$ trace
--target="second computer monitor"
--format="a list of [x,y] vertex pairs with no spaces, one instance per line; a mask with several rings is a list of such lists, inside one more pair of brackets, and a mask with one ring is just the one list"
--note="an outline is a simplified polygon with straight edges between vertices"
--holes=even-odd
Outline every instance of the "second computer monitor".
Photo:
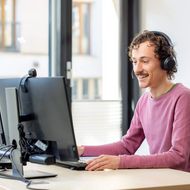
[[10,144],[8,128],[8,124],[7,109],[6,96],[5,89],[7,88],[14,87],[19,88],[19,84],[21,79],[17,78],[1,78],[0,81],[0,107],[1,123],[1,127],[2,129],[0,130],[1,132],[1,139],[3,144]]
[[[78,154],[77,150],[75,137],[74,132],[70,107],[67,94],[66,88],[65,77],[45,77],[43,78],[32,78],[28,79],[27,84],[27,92],[29,96],[31,103],[31,109],[34,115],[34,119],[28,127],[26,132],[27,138],[39,140],[37,142],[40,147],[40,142],[44,143],[46,149],[47,145],[47,152],[54,154],[59,161],[73,160],[74,161],[78,160]],[[26,107],[20,99],[22,108]]]

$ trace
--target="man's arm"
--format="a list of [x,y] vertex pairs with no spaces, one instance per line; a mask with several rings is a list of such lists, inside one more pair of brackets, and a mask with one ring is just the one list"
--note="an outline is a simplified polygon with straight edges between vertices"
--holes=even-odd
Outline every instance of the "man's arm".
[[120,164],[119,168],[172,168],[184,170],[189,170],[190,166],[189,167],[190,161],[190,95],[188,94],[183,94],[183,95],[179,97],[177,102],[176,103],[174,112],[173,125],[171,133],[171,146],[169,150],[167,151],[155,154],[143,156],[135,155],[127,156],[129,155],[121,155],[120,158]]
[[120,141],[103,145],[93,146],[82,146],[78,147],[78,151],[80,155],[85,156],[98,156],[103,154],[110,155],[120,155],[125,154],[129,155],[134,154],[139,147],[142,143],[145,137],[144,138],[144,133],[140,122],[139,119],[137,108],[136,108],[131,124],[131,125],[127,133]]

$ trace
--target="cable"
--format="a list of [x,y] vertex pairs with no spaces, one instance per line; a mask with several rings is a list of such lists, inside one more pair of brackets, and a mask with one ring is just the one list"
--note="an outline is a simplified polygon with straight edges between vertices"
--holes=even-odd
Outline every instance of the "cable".
[[36,190],[48,190],[48,188],[42,188],[44,189],[40,188],[34,188],[30,186],[33,185],[41,184],[39,185],[44,184],[50,184],[47,182],[42,181],[40,182],[35,182],[31,181],[26,185],[27,189]]
[[12,151],[10,150],[14,148],[12,146],[10,147],[1,155],[0,160],[1,161],[6,154],[10,151]]
[[6,145],[1,145],[0,148],[0,150],[6,147]]
[[23,125],[19,123],[18,125],[19,137],[19,144],[21,149],[22,159],[23,157],[24,161],[28,161],[30,155],[38,153],[39,154],[43,153],[45,152],[39,149],[39,148],[35,146],[34,142],[29,142],[29,141],[25,136],[24,127]]
[[12,165],[10,159],[10,154],[8,152],[11,150],[12,146],[13,145],[10,145],[6,146],[1,146],[0,151],[0,156],[1,154],[0,159],[0,172],[5,171],[7,169],[13,168],[12,167]]
[[13,145],[4,145],[0,147],[0,150],[2,150],[2,149],[11,147]]

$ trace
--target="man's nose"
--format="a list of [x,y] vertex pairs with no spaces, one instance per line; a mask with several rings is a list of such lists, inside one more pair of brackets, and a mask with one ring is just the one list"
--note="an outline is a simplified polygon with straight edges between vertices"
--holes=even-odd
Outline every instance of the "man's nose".
[[142,71],[142,64],[139,62],[137,62],[133,68],[134,72],[137,73],[141,71]]

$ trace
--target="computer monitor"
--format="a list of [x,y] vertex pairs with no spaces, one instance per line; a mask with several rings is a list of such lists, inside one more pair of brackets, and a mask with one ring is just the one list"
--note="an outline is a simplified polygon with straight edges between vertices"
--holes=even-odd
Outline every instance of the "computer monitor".
[[[33,114],[34,118],[28,121],[23,121],[22,123],[24,127],[25,136],[30,144],[37,149],[44,150],[40,152],[42,152],[56,156],[56,160],[59,164],[62,161],[75,161],[79,160],[73,126],[72,117],[67,94],[65,78],[63,77],[41,77],[37,78],[29,78],[27,81],[27,92],[23,92],[20,86],[20,80],[16,79],[0,79],[0,90],[4,91],[6,87],[15,87],[18,89],[19,111],[21,115],[28,115]],[[6,131],[7,140],[8,138],[7,122],[5,98],[5,93],[1,92],[0,96],[1,112],[3,113],[4,119],[3,126]]]
[[[30,114],[34,114],[34,119],[28,122],[23,122],[29,125],[24,128],[27,139],[33,140],[35,146],[43,150],[49,154],[53,154],[56,158],[57,162],[66,161],[76,161],[79,159],[77,149],[72,120],[71,110],[69,104],[68,97],[66,89],[66,83],[64,77],[43,77],[41,78],[29,78],[27,81],[27,92],[24,93],[29,95],[30,102],[30,106],[22,100],[22,95],[18,97],[20,97],[20,104],[22,108],[26,113],[23,112],[23,114],[29,114],[29,110],[33,112]],[[23,94],[22,89],[18,92]]]
[[[17,88],[13,87],[12,87],[5,88],[5,90],[6,106],[7,110],[8,128],[9,134],[10,145],[7,146],[8,150],[11,150],[8,152],[5,150],[3,154],[2,153],[1,158],[4,157],[9,158],[9,161],[11,161],[12,175],[13,176],[10,175],[6,176],[13,179],[17,179],[24,180],[27,178],[29,179],[47,177],[55,177],[57,174],[40,171],[24,172],[23,164],[24,166],[28,160],[26,160],[27,156],[23,156],[27,154],[27,153],[24,148],[26,147],[26,145],[30,147],[30,144],[27,143],[29,143],[26,139],[24,133],[24,128],[22,124],[20,122],[22,117],[19,114],[19,109],[18,92]],[[6,157],[5,155],[6,151],[7,152]]]
[[[11,143],[10,141],[8,129],[8,121],[7,110],[6,93],[5,89],[8,88],[13,88],[11,87],[18,89],[18,92],[20,88],[21,80],[20,78],[0,78],[0,110],[1,118],[2,124],[1,122],[2,128],[2,135],[4,138],[4,144],[8,145]],[[30,101],[28,97],[28,94],[22,93],[22,101],[25,102],[26,108],[22,108],[18,110],[21,112],[20,115],[23,112],[27,115],[31,112],[30,107]]]
[[5,135],[2,123],[1,112],[0,114],[0,146],[3,145],[5,145],[6,144]]
[[3,139],[3,144],[10,144],[8,128],[8,123],[7,110],[6,97],[5,92],[5,88],[14,87],[19,88],[20,78],[0,78],[0,106],[1,122],[2,131],[1,129],[1,135],[4,140]]

